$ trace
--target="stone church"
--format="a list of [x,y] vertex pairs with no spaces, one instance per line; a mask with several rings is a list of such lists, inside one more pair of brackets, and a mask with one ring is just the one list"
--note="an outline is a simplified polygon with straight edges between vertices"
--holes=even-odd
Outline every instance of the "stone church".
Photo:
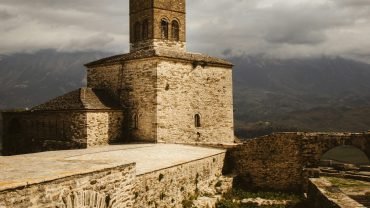
[[134,143],[138,142],[153,143],[217,144],[234,142],[233,119],[232,74],[232,64],[224,60],[197,53],[186,52],[186,9],[185,0],[130,0],[130,53],[118,55],[87,63],[87,87],[78,89],[23,112],[8,112],[3,114],[4,120],[4,136],[3,153],[7,155],[54,150],[83,148],[120,143]]

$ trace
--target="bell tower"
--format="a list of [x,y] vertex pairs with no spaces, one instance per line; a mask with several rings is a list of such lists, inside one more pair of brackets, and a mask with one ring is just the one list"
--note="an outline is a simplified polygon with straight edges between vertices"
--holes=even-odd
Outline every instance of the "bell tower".
[[185,0],[130,0],[130,52],[135,52],[141,50],[155,50],[160,49],[181,51],[185,52],[186,48],[186,9]]

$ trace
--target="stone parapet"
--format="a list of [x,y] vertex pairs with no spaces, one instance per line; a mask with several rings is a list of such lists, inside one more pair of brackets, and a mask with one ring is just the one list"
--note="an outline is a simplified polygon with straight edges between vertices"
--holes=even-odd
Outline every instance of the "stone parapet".
[[321,156],[332,148],[343,145],[351,145],[360,149],[369,157],[370,155],[370,134],[366,133],[313,133],[294,132],[290,133],[277,133],[267,136],[248,140],[234,148],[230,149],[227,165],[236,174],[245,187],[255,188],[285,190],[301,190],[307,188],[308,177],[319,177],[319,170],[317,169]]
[[320,208],[324,207],[337,208],[366,208],[361,204],[360,204],[342,192],[339,188],[335,187],[327,180],[322,178],[309,179],[308,192],[307,191],[308,196],[308,200],[310,201],[312,208]]

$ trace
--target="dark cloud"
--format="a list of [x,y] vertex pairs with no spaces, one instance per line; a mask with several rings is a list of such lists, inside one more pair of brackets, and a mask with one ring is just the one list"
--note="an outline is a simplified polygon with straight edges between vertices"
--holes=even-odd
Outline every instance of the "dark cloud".
[[[339,55],[369,61],[370,43],[368,36],[370,32],[370,5],[369,0],[228,0],[199,0],[193,1],[187,0],[187,37],[189,50],[208,53],[215,55],[228,56],[238,54],[264,54],[278,58],[304,56]],[[128,29],[128,0],[65,0],[61,1],[51,0],[1,0],[0,5],[0,53],[4,54],[25,51],[33,51],[46,48],[53,48],[64,51],[87,50],[100,50],[118,52],[127,52],[129,44]]]
[[15,18],[17,15],[9,13],[8,11],[4,10],[0,10],[0,20],[5,21],[9,20],[10,19]]

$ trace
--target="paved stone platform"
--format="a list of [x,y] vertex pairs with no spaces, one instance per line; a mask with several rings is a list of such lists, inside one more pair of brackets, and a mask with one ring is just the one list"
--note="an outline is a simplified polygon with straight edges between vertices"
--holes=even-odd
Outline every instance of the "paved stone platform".
[[81,174],[88,173],[104,169],[116,167],[132,163],[136,163],[136,175],[139,175],[200,159],[223,153],[225,150],[192,146],[171,144],[134,144],[132,145],[119,145],[80,150],[74,150],[47,152],[6,157],[0,155],[0,191],[53,180],[60,178]]

